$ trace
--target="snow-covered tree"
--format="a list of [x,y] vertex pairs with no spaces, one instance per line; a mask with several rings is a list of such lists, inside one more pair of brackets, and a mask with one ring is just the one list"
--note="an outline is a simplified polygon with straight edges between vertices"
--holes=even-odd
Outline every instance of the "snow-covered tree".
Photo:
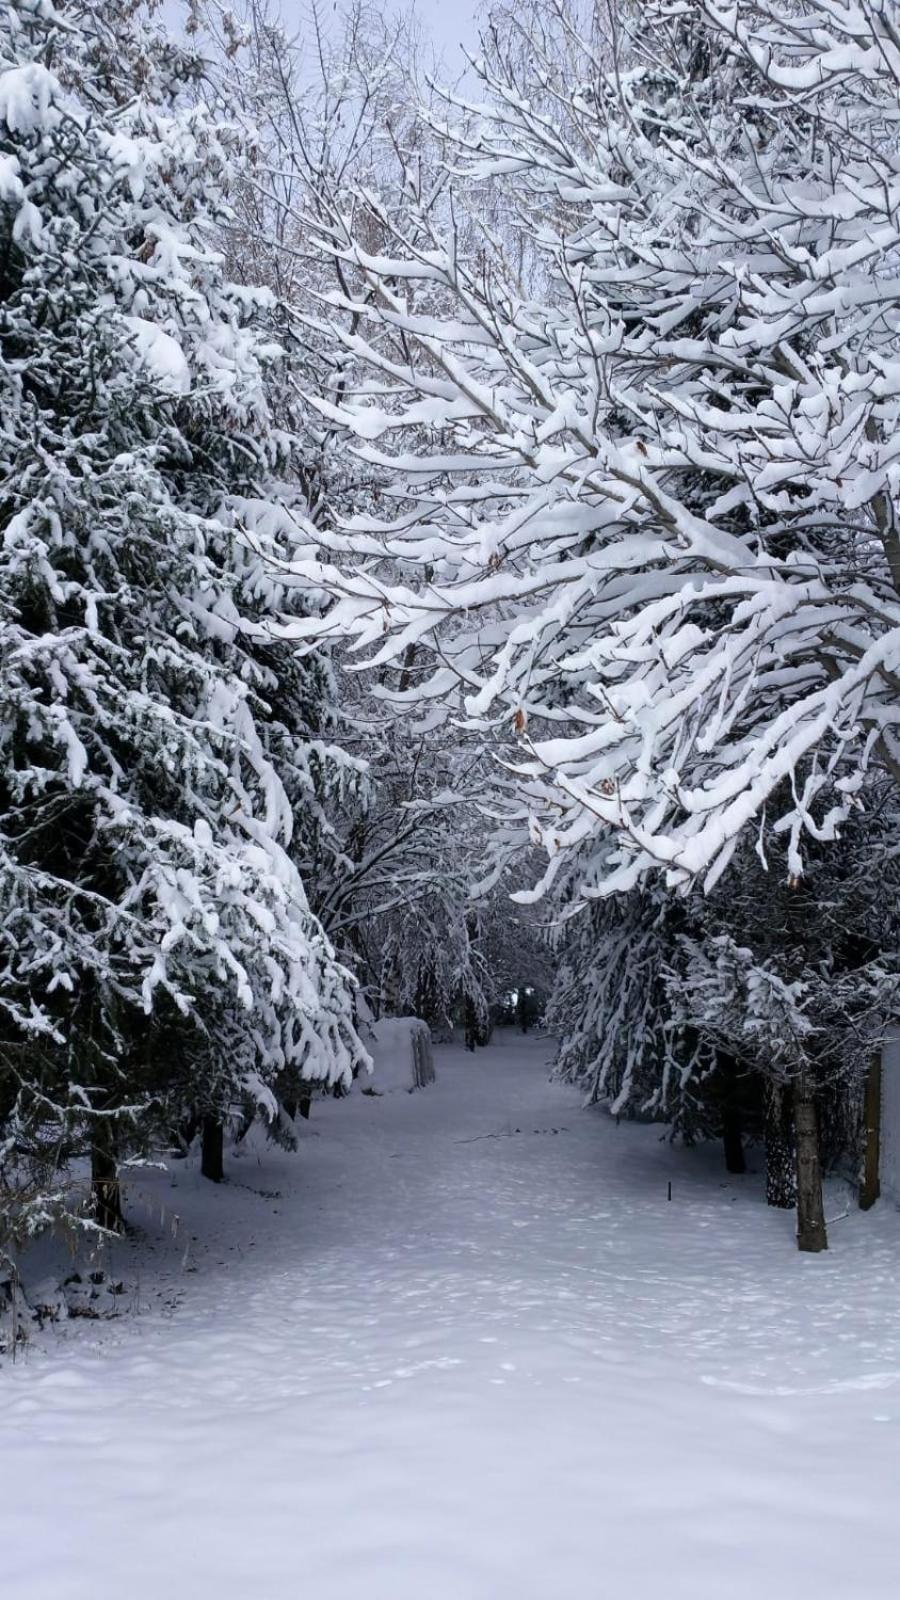
[[366,709],[359,699],[366,686],[350,683],[356,715],[344,734],[352,750],[354,734],[366,756],[370,788],[345,810],[341,835],[344,851],[320,904],[320,915],[331,937],[356,972],[376,1014],[416,1015],[438,1028],[450,1027],[459,1005],[469,1000],[485,1019],[490,1006],[490,977],[477,934],[478,912],[469,903],[470,889],[477,875],[479,834],[472,821],[472,776],[462,771],[467,753],[395,717],[390,711]]
[[[434,665],[416,686],[420,704],[449,706],[487,736],[517,782],[520,817],[549,859],[535,896],[559,889],[567,906],[633,890],[658,867],[668,888],[712,894],[759,836],[789,892],[799,894],[811,861],[848,831],[880,773],[900,778],[896,736],[900,606],[897,506],[896,266],[900,228],[895,148],[900,61],[892,4],[821,0],[789,12],[760,0],[722,9],[710,0],[636,8],[620,0],[605,31],[552,0],[486,36],[477,109],[449,96],[446,172],[458,204],[422,206],[410,181],[402,214],[367,190],[368,232],[353,231],[351,207],[319,217],[323,256],[340,264],[347,287],[334,295],[334,334],[352,361],[353,385],[317,403],[379,480],[381,498],[322,537],[331,557],[296,567],[335,597],[330,614],[305,620],[296,635],[348,637],[380,673],[397,672],[410,649]],[[775,1031],[783,997],[812,994],[808,980],[753,957],[755,1005],[765,990]],[[502,229],[479,217],[472,194],[502,178],[509,197]],[[652,897],[608,917],[636,918],[621,952],[654,928]],[[750,990],[734,970],[733,1000],[752,1032]],[[626,1037],[613,1076],[640,1078]],[[663,989],[644,995],[658,1024],[669,1028]],[[528,273],[515,233],[529,232]],[[734,923],[720,936],[749,947]]]
[[415,235],[381,208],[382,247],[375,253],[333,221],[325,249],[354,272],[359,291],[341,300],[334,331],[363,372],[352,395],[318,402],[383,479],[385,512],[367,511],[332,537],[333,562],[303,569],[338,597],[330,616],[305,627],[352,636],[379,663],[397,662],[412,642],[438,656],[427,696],[462,681],[469,717],[519,734],[518,766],[534,832],[551,856],[547,882],[564,856],[578,849],[591,894],[629,887],[659,864],[677,886],[701,874],[710,887],[728,864],[745,826],[773,805],[789,836],[788,871],[802,873],[805,837],[834,838],[873,764],[900,773],[894,750],[898,600],[894,259],[900,234],[894,144],[899,66],[890,4],[816,0],[797,15],[755,0],[729,10],[692,0],[672,7],[617,8],[619,57],[611,67],[587,37],[564,92],[535,53],[535,98],[500,48],[480,63],[485,108],[461,123],[448,165],[519,188],[529,218],[543,206],[541,295],[515,276],[504,241],[485,229],[479,245],[420,207]]
[[[254,126],[254,162],[244,173],[226,239],[234,270],[269,284],[290,311],[290,340],[284,397],[303,445],[301,476],[311,537],[328,532],[339,518],[378,498],[377,474],[336,447],[340,430],[305,399],[308,392],[325,391],[338,401],[354,382],[354,356],[336,344],[322,316],[323,293],[348,293],[358,274],[333,257],[323,264],[315,234],[347,198],[370,242],[380,237],[380,222],[364,198],[369,189],[382,187],[396,217],[440,204],[445,181],[411,89],[418,46],[406,20],[387,19],[356,3],[326,33],[313,16],[293,39],[266,0],[249,0],[238,16],[210,2],[197,13],[215,59],[214,102],[243,114]],[[375,1012],[418,1014],[443,1029],[464,1009],[486,1030],[507,942],[497,934],[522,920],[499,890],[477,904],[469,900],[486,833],[472,802],[484,792],[481,741],[416,711],[417,684],[426,666],[414,649],[404,652],[393,696],[378,671],[357,673],[334,661],[341,743],[366,767],[366,779],[327,812],[333,828],[304,875],[312,903],[343,957],[356,971]],[[408,205],[404,159],[412,148],[418,153],[417,199]],[[345,326],[352,336],[357,320],[351,310]]]
[[[728,879],[710,896],[693,895],[693,922],[675,940],[665,977],[673,1021],[711,1041],[734,1074],[762,1078],[773,1144],[786,1117],[794,1126],[799,1236],[802,1248],[824,1248],[826,1238],[820,1176],[820,1113],[837,1110],[846,1122],[859,1107],[863,1082],[897,1005],[900,976],[900,859],[896,852],[897,795],[889,779],[866,787],[866,808],[843,827],[840,847],[812,842],[802,878],[790,877],[780,856],[790,848],[786,838],[776,835],[766,841],[767,863],[744,841]],[[855,1128],[843,1127],[844,1140],[852,1147]],[[777,1174],[770,1169],[770,1189],[777,1186]],[[792,1184],[779,1198],[790,1201]]]
[[559,930],[560,968],[547,1015],[547,1026],[560,1039],[556,1070],[560,1077],[584,1090],[589,1103],[607,1102],[613,1114],[635,1114],[669,1122],[675,1132],[696,1132],[696,1103],[703,1082],[716,1062],[712,1042],[678,1017],[666,981],[681,936],[691,924],[692,906],[650,881],[625,894],[579,906]]
[[314,793],[316,770],[338,756],[317,736],[321,679],[265,633],[277,557],[297,546],[291,499],[270,486],[291,479],[290,442],[272,418],[269,384],[282,359],[276,301],[228,280],[216,242],[241,152],[234,131],[207,111],[195,92],[200,63],[135,0],[85,1],[61,8],[26,1],[8,6],[0,23],[0,180],[2,184],[0,326],[2,528],[0,578],[0,1165],[92,1150],[97,1215],[117,1222],[115,1150],[137,1145],[188,1102],[221,1116],[236,1097],[249,1097],[273,1115],[283,1074],[329,1083],[347,1079],[362,1052],[353,1029],[350,982],[309,906],[297,864],[295,814]]
[[683,1136],[722,1134],[730,1170],[742,1170],[741,1131],[765,1137],[769,1203],[797,1206],[803,1248],[821,1248],[826,1240],[821,1200],[820,1151],[854,1149],[863,1082],[896,1007],[900,979],[899,860],[896,849],[897,795],[889,778],[867,786],[864,807],[844,826],[840,847],[813,842],[802,879],[789,877],[784,864],[789,841],[775,831],[742,841],[729,874],[712,891],[673,895],[655,877],[627,893],[580,906],[567,925],[563,965],[549,1020],[562,1037],[557,1071],[618,1113],[655,1116]]

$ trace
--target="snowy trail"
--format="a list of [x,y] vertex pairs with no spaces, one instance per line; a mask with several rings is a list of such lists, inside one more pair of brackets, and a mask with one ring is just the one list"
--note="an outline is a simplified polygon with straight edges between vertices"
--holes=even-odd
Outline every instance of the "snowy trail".
[[469,1059],[460,1050],[437,1051],[438,1085],[422,1093],[317,1105],[297,1158],[266,1149],[232,1161],[233,1182],[216,1191],[185,1169],[142,1177],[130,1207],[147,1229],[143,1241],[118,1247],[118,1271],[140,1274],[141,1317],[96,1329],[71,1323],[22,1363],[0,1370],[0,1544],[5,1591],[18,1600],[154,1600],[183,1593],[214,1600],[553,1600],[562,1597],[719,1600],[885,1598],[897,1595],[896,1511],[900,1477],[900,1217],[886,1207],[836,1223],[829,1257],[800,1259],[791,1249],[791,1217],[765,1211],[756,1180],[726,1180],[711,1153],[671,1151],[651,1128],[615,1127],[546,1077],[545,1044],[511,1038]]

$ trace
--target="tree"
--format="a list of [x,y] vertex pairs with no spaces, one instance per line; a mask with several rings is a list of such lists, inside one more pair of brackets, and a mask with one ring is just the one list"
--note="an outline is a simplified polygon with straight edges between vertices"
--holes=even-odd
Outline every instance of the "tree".
[[46,1214],[47,1176],[83,1147],[92,1151],[95,1210],[103,1226],[120,1226],[116,1158],[174,1120],[186,1102],[217,1118],[246,1097],[274,1118],[283,1075],[342,1082],[364,1054],[353,1029],[350,981],[309,907],[298,868],[294,813],[330,752],[314,735],[320,679],[265,632],[274,569],[249,550],[246,529],[272,563],[296,540],[290,493],[271,486],[290,477],[291,439],[275,427],[269,395],[282,358],[274,298],[229,282],[214,243],[241,148],[237,133],[197,103],[198,58],[153,22],[153,5],[85,0],[63,11],[14,4],[0,26],[0,144],[3,186],[0,316],[2,539],[0,574],[0,1161],[16,1199],[22,1163],[43,1174],[20,1228]]
[[690,925],[694,906],[667,893],[653,880],[625,894],[575,906],[559,932],[560,967],[547,1018],[548,1028],[561,1039],[555,1068],[561,1078],[582,1087],[589,1103],[607,1101],[613,1114],[636,1114],[671,1122],[674,1131],[692,1137],[709,1129],[697,1105],[703,1082],[715,1065],[715,1046],[686,1021],[676,1019],[666,978],[682,932]]
[[[430,151],[435,142],[408,87],[417,74],[418,41],[407,20],[387,20],[355,3],[326,34],[314,16],[295,40],[264,0],[249,0],[238,17],[209,3],[197,15],[214,56],[212,103],[241,111],[254,125],[254,163],[243,175],[227,245],[236,270],[268,284],[289,309],[290,346],[283,400],[303,445],[301,468],[308,537],[326,536],[340,516],[368,507],[379,488],[369,468],[338,449],[338,429],[305,402],[305,393],[323,390],[339,400],[357,380],[353,354],[339,349],[322,319],[323,297],[348,293],[356,274],[338,261],[323,262],[314,238],[335,205],[378,185],[389,194],[393,214],[415,217],[404,188],[406,151],[417,149],[417,203],[440,208],[445,181]],[[484,793],[482,739],[451,727],[446,716],[417,715],[418,684],[428,676],[428,662],[413,648],[404,652],[396,685],[384,684],[382,672],[355,672],[342,659],[329,659],[341,708],[336,735],[358,763],[357,784],[345,783],[304,876],[313,906],[343,957],[357,973],[375,1013],[415,1013],[439,1028],[449,1028],[460,1010],[467,1010],[480,1037],[486,1035],[502,962],[500,931],[520,921],[500,890],[476,905],[469,893],[480,873],[486,830],[474,803]],[[360,198],[358,220],[373,244],[379,236],[378,220]],[[344,330],[352,337],[359,321],[351,311]]]
[[786,839],[775,831],[761,836],[764,853],[745,839],[729,873],[713,891],[674,896],[656,879],[576,912],[564,951],[563,973],[549,1021],[562,1034],[558,1070],[616,1111],[664,1118],[685,1138],[722,1133],[729,1170],[742,1170],[741,1125],[766,1135],[768,1201],[798,1208],[798,1239],[805,1250],[825,1248],[820,1169],[829,1144],[853,1148],[868,1064],[896,1007],[900,950],[898,858],[895,847],[898,800],[889,779],[867,786],[865,808],[843,829],[840,847],[814,845],[802,880],[789,878],[785,868]]
[[629,36],[630,8],[616,8],[617,60],[610,69],[589,37],[580,42],[581,73],[562,90],[535,41],[537,109],[501,43],[479,65],[486,105],[449,132],[470,182],[503,172],[531,210],[545,206],[536,291],[517,280],[502,239],[484,231],[479,244],[419,207],[415,234],[369,196],[386,244],[375,253],[349,234],[336,207],[326,245],[361,286],[340,302],[364,332],[334,331],[370,376],[339,404],[322,394],[319,409],[356,439],[356,454],[384,476],[390,514],[353,517],[327,542],[334,559],[298,568],[337,597],[330,615],[302,625],[306,638],[337,631],[370,649],[373,663],[396,663],[411,643],[439,657],[427,694],[445,695],[448,675],[465,686],[468,717],[519,732],[523,797],[554,874],[561,856],[579,850],[591,894],[627,888],[660,865],[675,887],[700,876],[712,887],[751,820],[778,802],[790,839],[789,872],[802,872],[805,839],[835,837],[872,765],[900,774],[892,743],[900,570],[895,529],[893,279],[883,268],[899,238],[889,129],[895,121],[898,64],[890,7],[818,0],[798,22],[760,0],[728,13],[697,0],[674,13],[641,7],[641,38]]
[[[485,37],[478,109],[449,96],[447,173],[464,175],[459,207],[417,208],[412,180],[403,216],[367,191],[377,251],[336,203],[320,224],[324,255],[340,264],[348,283],[334,328],[360,374],[349,392],[316,402],[381,481],[381,509],[348,518],[321,539],[327,555],[295,569],[332,593],[332,611],[299,624],[297,637],[344,636],[387,673],[412,649],[434,661],[418,697],[427,704],[461,701],[468,723],[490,733],[518,788],[520,818],[549,861],[534,898],[562,886],[565,905],[631,891],[658,869],[668,889],[712,892],[748,848],[749,829],[785,843],[772,857],[794,891],[820,847],[839,842],[880,774],[900,777],[894,738],[900,585],[894,456],[898,396],[893,364],[896,286],[889,270],[900,225],[892,143],[900,63],[890,7],[824,0],[786,18],[764,0],[726,11],[706,0],[675,7],[614,5],[606,34],[553,0]],[[465,198],[501,176],[513,198],[502,230],[480,227]],[[772,1024],[794,989],[766,968]],[[813,1137],[799,1050],[795,1089],[808,1149]],[[526,277],[515,229],[535,234]]]
[[777,1167],[790,1150],[783,1150],[785,1112],[793,1125],[799,1241],[801,1249],[825,1249],[826,1237],[821,1190],[821,1114],[834,1105],[850,1121],[857,1118],[870,1061],[895,1008],[900,974],[900,928],[897,915],[900,865],[896,851],[897,796],[889,780],[867,785],[865,810],[843,828],[840,848],[813,844],[803,878],[790,878],[782,861],[790,845],[777,835],[766,840],[767,862],[744,843],[729,878],[710,897],[696,897],[695,925],[680,935],[666,974],[673,1019],[704,1034],[738,1070],[763,1078],[770,1121],[769,1193],[776,1203],[793,1199],[794,1182],[785,1186]]

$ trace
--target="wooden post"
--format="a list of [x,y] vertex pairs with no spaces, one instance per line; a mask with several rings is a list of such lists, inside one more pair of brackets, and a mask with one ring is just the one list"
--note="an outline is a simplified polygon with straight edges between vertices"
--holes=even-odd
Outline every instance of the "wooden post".
[[859,1205],[862,1210],[869,1210],[880,1196],[880,1164],[882,1077],[882,1056],[880,1048],[873,1055],[866,1081],[864,1105],[865,1139],[863,1175],[859,1193]]

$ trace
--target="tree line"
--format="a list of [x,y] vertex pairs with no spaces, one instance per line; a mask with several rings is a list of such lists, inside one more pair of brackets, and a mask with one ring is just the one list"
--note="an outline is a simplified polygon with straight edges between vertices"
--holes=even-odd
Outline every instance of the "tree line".
[[355,6],[328,37],[308,23],[296,39],[262,0],[235,11],[194,0],[173,32],[155,3],[79,0],[63,9],[16,0],[0,24],[0,339],[2,523],[0,566],[0,1178],[5,1234],[22,1240],[77,1210],[70,1170],[88,1156],[93,1222],[121,1227],[120,1170],[179,1134],[257,1116],[289,1143],[294,1112],[316,1088],[346,1088],[366,1061],[362,1006],[484,1032],[497,997],[531,973],[555,971],[547,1021],[560,1040],[557,1071],[618,1113],[657,1117],[686,1139],[722,1134],[735,1169],[748,1131],[766,1140],[772,1203],[798,1205],[800,1247],[823,1249],[822,1165],[855,1148],[866,1071],[896,1008],[900,567],[896,458],[900,39],[891,0],[812,0],[810,5],[534,1],[494,11],[457,87],[435,88],[414,32]]

